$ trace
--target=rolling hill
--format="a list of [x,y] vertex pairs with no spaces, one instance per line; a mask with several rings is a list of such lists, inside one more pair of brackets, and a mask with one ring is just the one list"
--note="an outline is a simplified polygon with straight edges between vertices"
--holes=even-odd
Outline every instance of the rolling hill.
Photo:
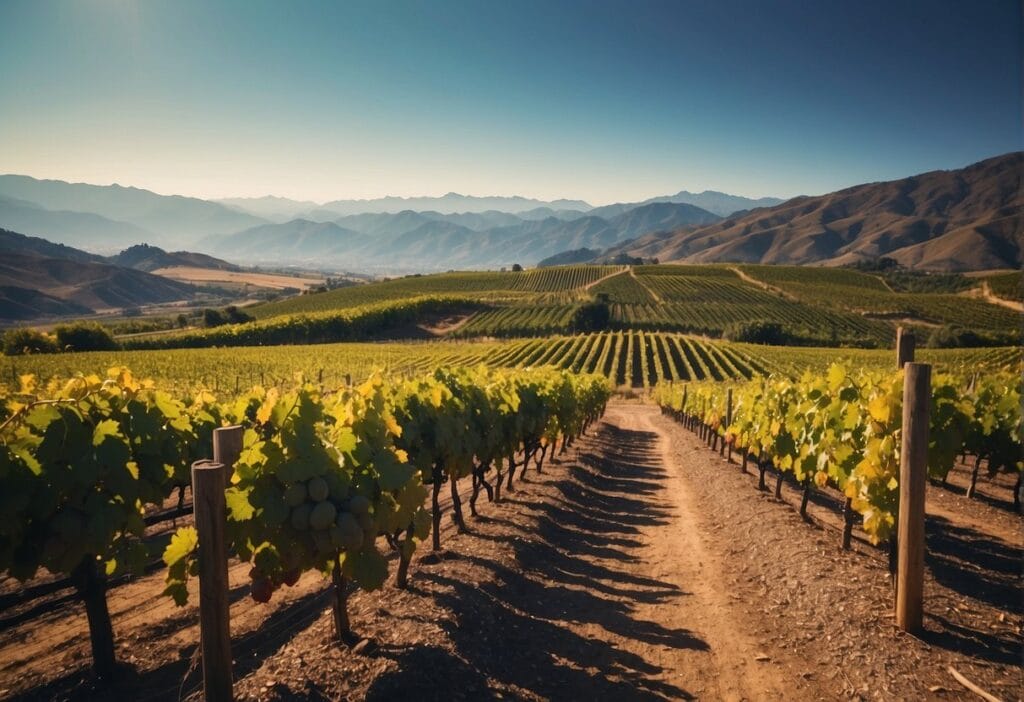
[[130,247],[114,256],[109,257],[107,261],[112,264],[147,272],[151,272],[159,269],[173,267],[186,267],[238,271],[239,267],[220,259],[204,254],[185,251],[168,252],[156,247],[143,244]]
[[1021,175],[1024,170],[1024,153],[1018,152],[989,159],[958,170],[929,172],[900,180],[860,185],[818,197],[798,197],[773,207],[756,209],[707,226],[692,226],[643,236],[621,248],[632,256],[655,257],[662,261],[842,265],[888,256],[907,266],[921,269],[955,271],[1007,268],[1019,269],[1024,261],[1024,192],[1021,187]]
[[194,297],[198,291],[195,287],[142,271],[111,264],[101,257],[66,246],[0,229],[0,320],[9,321],[33,320],[44,317],[88,314],[96,311],[186,300]]

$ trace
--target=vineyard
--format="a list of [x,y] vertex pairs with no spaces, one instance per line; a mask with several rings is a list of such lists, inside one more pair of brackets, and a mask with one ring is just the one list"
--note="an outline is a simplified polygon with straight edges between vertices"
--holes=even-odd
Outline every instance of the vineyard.
[[[11,357],[0,370],[10,384],[16,384],[19,375],[32,374],[40,378],[69,377],[79,372],[103,374],[108,367],[126,366],[177,391],[188,392],[197,384],[217,393],[237,393],[254,385],[285,386],[299,373],[334,387],[349,378],[360,382],[378,368],[397,375],[421,374],[442,366],[470,367],[483,364],[500,369],[541,365],[602,374],[616,386],[652,387],[663,381],[748,378],[755,373],[779,372],[797,376],[808,368],[823,372],[832,361],[841,360],[867,368],[887,368],[891,362],[891,351],[880,350],[776,347],[722,341],[678,334],[607,332],[603,333],[498,341],[435,341],[394,343],[350,343],[297,346],[145,350]],[[945,370],[965,372],[1020,368],[1023,356],[1020,346],[994,348],[921,350],[920,358]]]
[[[658,405],[681,421],[702,427],[712,439],[712,449],[718,444],[742,452],[744,468],[750,459],[759,469],[762,490],[766,467],[773,466],[779,473],[778,492],[787,473],[804,488],[800,514],[805,514],[812,489],[832,486],[846,496],[847,525],[843,543],[848,548],[853,511],[862,516],[864,530],[875,544],[891,538],[896,520],[903,373],[853,370],[841,364],[832,364],[824,375],[806,373],[798,380],[770,375],[732,388],[726,384],[662,385],[654,391]],[[929,477],[945,483],[958,455],[970,454],[975,460],[968,497],[975,492],[981,463],[985,460],[990,476],[1002,470],[1014,476],[1013,505],[1020,510],[1022,461],[1020,448],[1024,430],[1021,420],[1021,394],[1023,382],[1019,373],[993,373],[978,377],[939,375],[932,381],[928,458]]]
[[[1011,310],[979,300],[951,294],[933,293],[895,293],[878,277],[854,271],[785,266],[740,266],[747,275],[803,302],[811,302],[874,318],[896,319],[924,326],[950,324],[972,329],[1015,334],[1019,323],[1019,314]],[[1007,286],[1013,274],[996,278],[997,285]]]
[[[1021,345],[916,350],[916,360],[929,364],[926,622],[920,642],[889,634],[900,496],[904,375],[891,370],[894,323],[903,321],[924,341],[934,326],[968,324],[991,340],[1012,339],[1018,316],[955,279],[901,279],[856,271],[714,266],[578,266],[531,271],[417,276],[302,296],[253,308],[256,321],[132,338],[121,350],[8,357],[0,370],[0,698],[193,699],[219,672],[240,698],[395,698],[413,690],[465,688],[472,697],[558,698],[566,675],[574,692],[629,699],[642,686],[668,698],[699,696],[706,679],[739,681],[722,697],[827,698],[876,690],[881,697],[924,698],[952,667],[1011,697],[1024,693],[1017,674],[1024,614],[1020,607]],[[197,608],[210,607],[209,582],[222,582],[219,615],[231,631],[200,636]],[[746,343],[719,337],[773,322],[795,346]],[[223,572],[211,574],[200,545],[209,528],[222,528]],[[753,662],[726,671],[707,651],[733,651]],[[811,660],[853,678],[829,680],[805,669]],[[848,667],[851,640],[868,641],[856,670]],[[740,621],[772,621],[752,635]],[[224,468],[206,468],[196,462],[216,457]],[[992,291],[1013,281],[989,275]],[[606,325],[588,327],[604,307]]]
[[528,271],[491,273],[483,272],[465,272],[406,277],[371,284],[348,287],[313,295],[305,295],[253,308],[259,318],[344,309],[393,300],[425,296],[471,296],[478,299],[532,298],[549,293],[568,293],[579,290],[596,281],[621,269],[613,266],[574,266],[562,268],[536,269]]
[[[147,508],[161,509],[173,491],[189,484],[187,467],[217,443],[212,430],[230,421],[243,433],[227,488],[221,473],[215,477],[227,509],[227,553],[233,558],[252,565],[250,592],[255,602],[267,602],[278,588],[295,585],[305,571],[332,574],[336,638],[355,644],[346,606],[349,582],[368,591],[382,587],[390,565],[378,547],[378,536],[398,555],[395,585],[406,588],[410,563],[417,545],[430,537],[434,551],[440,551],[441,486],[447,482],[455,524],[465,531],[458,480],[472,478],[468,508],[474,516],[479,493],[500,501],[502,489],[512,491],[516,469],[541,471],[545,459],[577,439],[603,412],[610,393],[604,378],[543,370],[514,372],[440,371],[413,380],[390,382],[376,375],[362,384],[327,393],[304,381],[286,392],[258,388],[224,405],[202,390],[184,402],[116,367],[103,379],[90,375],[38,388],[33,376],[23,376],[20,387],[4,390],[0,429],[4,433],[0,469],[6,487],[0,506],[0,571],[21,582],[32,581],[40,571],[65,578],[86,606],[94,670],[102,678],[116,673],[114,636],[107,601],[107,580],[123,573],[142,573],[163,542],[146,541]],[[189,578],[199,572],[197,528],[179,527],[163,550],[167,585],[163,593],[181,606],[189,600]]]
[[[111,366],[128,366],[176,391],[187,392],[198,384],[217,393],[237,393],[253,385],[282,386],[289,384],[297,372],[333,387],[348,378],[361,381],[380,368],[397,375],[421,374],[439,366],[471,366],[518,367],[547,364],[559,368],[601,373],[618,386],[651,387],[664,380],[748,378],[752,373],[783,372],[795,376],[809,368],[821,371],[838,358],[863,367],[889,367],[891,353],[883,350],[790,348],[734,343],[676,334],[607,332],[598,334],[499,341],[443,341],[392,343],[347,343],[292,347],[242,347],[229,350],[212,348],[60,354],[10,358],[2,370],[9,383],[16,383],[19,375],[32,374],[40,378],[69,377],[79,372],[101,374]],[[1019,347],[970,349],[922,350],[921,359],[950,370],[992,370],[1020,367],[1023,355]],[[633,356],[641,365],[634,373]],[[628,347],[634,345],[638,351],[631,355]]]
[[[120,344],[128,350],[323,343],[444,336],[451,338],[518,338],[601,331],[689,333],[740,341],[805,346],[884,348],[891,345],[897,324],[916,330],[923,342],[936,330],[955,329],[968,340],[944,345],[996,346],[1013,344],[1019,337],[1019,311],[1010,308],[1020,279],[1014,274],[996,274],[977,281],[960,275],[953,284],[940,276],[884,277],[852,270],[778,266],[650,265],[642,266],[571,266],[499,273],[472,272],[414,276],[307,294],[247,308],[257,321],[207,328],[123,336]],[[598,326],[588,315],[595,305],[608,307]],[[756,336],[763,324],[777,327],[767,339]],[[1006,295],[1003,302],[984,297],[988,289]]]

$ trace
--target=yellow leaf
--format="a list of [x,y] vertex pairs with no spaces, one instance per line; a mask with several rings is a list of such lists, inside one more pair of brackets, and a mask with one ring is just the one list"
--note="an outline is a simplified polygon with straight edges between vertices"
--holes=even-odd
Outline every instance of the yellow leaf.
[[259,409],[256,414],[257,423],[264,424],[269,421],[272,412],[278,398],[279,393],[276,388],[272,388],[267,394],[266,398]]
[[36,377],[32,374],[19,375],[20,385],[20,394],[34,394],[36,387]]
[[840,364],[834,364],[828,369],[827,378],[830,389],[835,390],[839,388],[845,380],[847,376],[846,368]]
[[876,421],[883,424],[888,423],[890,415],[890,410],[888,398],[882,394],[868,402],[868,410],[871,417]]
[[401,436],[402,432],[402,429],[393,416],[389,413],[384,415],[385,425],[389,432],[396,436]]

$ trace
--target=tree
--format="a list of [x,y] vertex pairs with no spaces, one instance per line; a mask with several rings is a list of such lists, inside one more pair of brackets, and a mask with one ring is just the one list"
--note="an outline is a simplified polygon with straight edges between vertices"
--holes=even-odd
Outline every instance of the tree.
[[207,308],[202,311],[203,325],[204,327],[211,328],[223,325],[227,323],[227,321],[221,313],[221,312],[215,309]]
[[115,350],[119,346],[108,329],[96,323],[81,322],[73,324],[58,326],[55,330],[58,349],[64,351],[98,351]]
[[511,268],[512,272],[522,272],[523,268],[520,264],[516,263],[514,264],[513,264]]
[[781,324],[773,322],[753,322],[751,323],[733,325],[726,329],[724,335],[728,340],[771,345],[785,345],[790,337],[784,330]]
[[9,330],[3,335],[2,342],[3,354],[11,356],[16,355],[46,353],[54,353],[59,350],[53,337],[34,329],[26,327],[24,328],[14,328]]
[[571,328],[577,332],[593,332],[607,329],[610,319],[610,309],[606,299],[604,300],[583,304],[575,310],[571,323]]

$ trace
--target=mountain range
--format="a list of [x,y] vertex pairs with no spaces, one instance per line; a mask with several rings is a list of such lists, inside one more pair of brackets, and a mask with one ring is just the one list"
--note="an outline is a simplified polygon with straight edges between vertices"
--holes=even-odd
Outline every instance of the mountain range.
[[293,265],[383,273],[425,272],[455,268],[495,268],[516,263],[527,265],[573,250],[574,255],[554,260],[578,260],[581,248],[600,252],[599,259],[620,254],[666,261],[737,261],[839,265],[887,255],[911,267],[953,271],[1021,265],[1021,153],[991,158],[960,170],[932,172],[884,183],[870,183],[815,197],[749,199],[714,191],[676,193],[639,202],[594,206],[578,200],[543,201],[524,197],[479,197],[450,193],[441,197],[385,198],[318,203],[271,196],[214,201],[163,195],[132,187],[89,185],[11,175],[0,176],[0,226],[96,253],[113,254],[140,242],[173,251],[197,251],[245,264]]
[[1024,151],[991,158],[958,170],[934,171],[894,181],[863,184],[818,197],[798,197],[773,207],[753,210],[707,225],[679,227],[673,231],[656,231],[606,251],[602,257],[619,253],[668,261],[696,263],[731,262],[844,265],[881,257],[891,258],[908,267],[935,270],[960,271],[1005,268],[1020,269],[1024,261],[1024,193]]
[[86,247],[92,251],[113,253],[131,244],[147,243],[168,248],[182,248],[209,234],[232,232],[263,223],[263,219],[213,202],[175,195],[167,196],[136,188],[117,185],[103,186],[37,179],[16,175],[0,175],[0,226],[53,241]]
[[565,249],[585,247],[603,249],[648,232],[715,222],[720,217],[692,205],[660,202],[633,208],[608,219],[587,214],[567,220],[551,215],[541,219],[524,220],[510,213],[493,212],[445,214],[434,211],[352,215],[329,222],[298,219],[278,224],[265,224],[226,236],[209,236],[197,243],[198,249],[241,262],[260,264],[287,262],[311,267],[332,265],[369,270],[444,270],[454,268],[492,268],[518,263],[529,265]]

